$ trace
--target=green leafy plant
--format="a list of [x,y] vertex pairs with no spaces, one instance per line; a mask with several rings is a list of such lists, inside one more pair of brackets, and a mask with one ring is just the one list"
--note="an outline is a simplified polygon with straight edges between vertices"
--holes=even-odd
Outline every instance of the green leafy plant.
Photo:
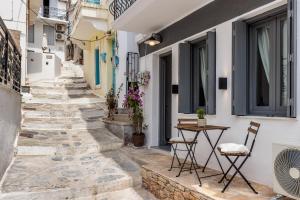
[[108,111],[108,115],[107,117],[112,120],[113,120],[113,116],[116,111],[117,111],[118,103],[119,96],[123,86],[123,84],[122,83],[118,89],[117,95],[115,92],[113,88],[111,88],[108,92],[105,97],[106,99],[106,103]]
[[196,111],[198,118],[199,119],[205,119],[205,110],[202,108],[198,108]]
[[143,102],[142,98],[144,94],[145,93],[141,92],[140,91],[138,88],[130,87],[128,91],[128,94],[125,95],[125,98],[123,104],[124,107],[130,109],[129,113],[129,117],[130,117],[136,130],[137,135],[138,134],[142,134],[143,132],[143,124],[144,120],[143,111]]

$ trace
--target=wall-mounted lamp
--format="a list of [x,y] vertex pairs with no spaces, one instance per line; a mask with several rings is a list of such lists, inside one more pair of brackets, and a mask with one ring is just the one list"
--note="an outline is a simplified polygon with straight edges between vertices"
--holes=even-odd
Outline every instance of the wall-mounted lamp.
[[144,43],[150,46],[154,46],[160,44],[162,41],[161,35],[154,33],[153,33],[151,37],[147,39]]
[[220,77],[219,80],[219,89],[222,90],[227,90],[227,78],[225,77]]
[[172,85],[172,94],[178,94],[178,85]]

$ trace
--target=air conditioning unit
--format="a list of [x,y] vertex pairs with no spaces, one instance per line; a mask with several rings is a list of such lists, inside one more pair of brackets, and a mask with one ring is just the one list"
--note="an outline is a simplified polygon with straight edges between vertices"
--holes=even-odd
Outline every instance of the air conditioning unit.
[[295,199],[300,200],[300,146],[293,145],[273,144],[273,169],[274,167],[273,176],[273,188],[276,193]]
[[65,40],[65,35],[62,33],[56,33],[56,39],[57,41],[61,41]]
[[65,32],[66,28],[66,26],[62,24],[56,24],[56,32],[60,32],[61,33]]

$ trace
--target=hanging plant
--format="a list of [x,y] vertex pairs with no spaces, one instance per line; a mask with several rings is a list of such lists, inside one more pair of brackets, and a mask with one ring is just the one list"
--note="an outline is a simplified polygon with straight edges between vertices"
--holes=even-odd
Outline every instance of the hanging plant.
[[149,84],[151,78],[150,71],[146,71],[138,73],[138,82],[140,86],[147,87]]

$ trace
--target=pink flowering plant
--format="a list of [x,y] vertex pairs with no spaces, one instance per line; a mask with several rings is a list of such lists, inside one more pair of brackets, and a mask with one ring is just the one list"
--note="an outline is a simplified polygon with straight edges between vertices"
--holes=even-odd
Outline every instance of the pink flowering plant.
[[123,103],[123,107],[127,108],[131,111],[129,111],[129,116],[131,119],[135,127],[137,135],[138,134],[142,134],[143,128],[144,117],[143,116],[143,102],[142,98],[144,95],[145,94],[138,89],[133,87],[130,87],[128,91],[128,94],[125,95],[125,98]]

